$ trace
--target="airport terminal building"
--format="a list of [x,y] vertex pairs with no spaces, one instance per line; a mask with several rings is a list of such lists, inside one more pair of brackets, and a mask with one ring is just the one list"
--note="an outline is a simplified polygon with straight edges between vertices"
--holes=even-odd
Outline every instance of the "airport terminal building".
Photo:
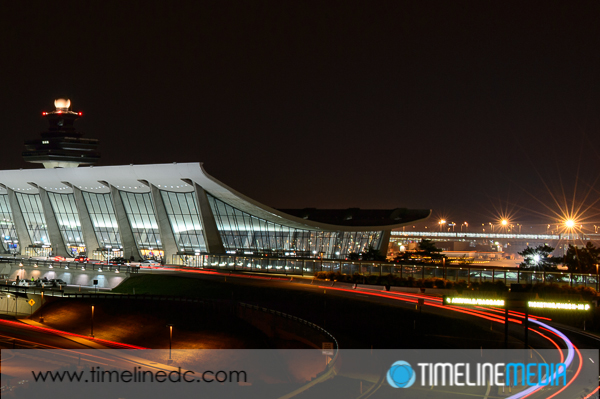
[[51,127],[40,140],[26,141],[25,161],[44,164],[45,168],[0,171],[0,226],[3,252],[34,256],[59,255],[69,257],[84,252],[90,257],[103,259],[120,256],[135,260],[147,258],[162,259],[167,263],[198,264],[197,259],[207,254],[237,254],[241,255],[316,258],[343,258],[353,252],[359,253],[371,247],[386,253],[392,229],[430,216],[430,210],[410,210],[403,208],[384,210],[341,209],[335,210],[301,209],[278,210],[259,203],[239,193],[207,174],[200,163],[182,163],[114,166],[93,166],[99,157],[97,140],[84,138],[73,129],[73,121],[82,114],[70,111],[68,100],[57,100],[55,112],[45,113]]

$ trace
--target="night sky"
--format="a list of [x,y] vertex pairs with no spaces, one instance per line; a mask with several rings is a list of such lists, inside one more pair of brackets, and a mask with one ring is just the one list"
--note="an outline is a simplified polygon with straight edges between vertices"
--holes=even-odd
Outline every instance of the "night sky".
[[86,136],[101,139],[102,165],[186,162],[203,162],[207,172],[246,195],[276,208],[397,208],[432,208],[435,216],[457,221],[492,221],[499,212],[509,210],[516,221],[555,219],[553,197],[572,199],[592,206],[585,216],[590,221],[598,220],[600,176],[600,2],[414,1],[128,1],[117,2],[3,2],[0,29],[1,112],[3,117],[1,169],[37,167],[22,162],[23,139],[36,137],[47,126],[40,112],[52,110],[54,97],[70,97],[74,110],[85,112],[77,126]]

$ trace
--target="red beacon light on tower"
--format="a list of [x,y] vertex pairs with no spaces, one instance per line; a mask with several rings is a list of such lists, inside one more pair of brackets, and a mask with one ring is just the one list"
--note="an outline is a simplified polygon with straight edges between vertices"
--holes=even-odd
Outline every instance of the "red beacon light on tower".
[[25,150],[22,154],[26,162],[42,164],[46,168],[59,168],[76,167],[82,165],[93,165],[99,160],[100,154],[97,149],[99,143],[97,139],[82,138],[83,134],[75,129],[74,122],[83,116],[83,112],[71,110],[71,101],[67,98],[57,98],[54,102],[55,110],[41,110],[42,118],[48,122],[48,129],[41,133],[41,139],[25,140]]
[[54,104],[56,108],[55,110],[50,112],[44,111],[42,112],[42,116],[46,116],[60,114],[83,116],[83,112],[74,112],[69,110],[71,103],[69,99],[60,98],[55,100]]

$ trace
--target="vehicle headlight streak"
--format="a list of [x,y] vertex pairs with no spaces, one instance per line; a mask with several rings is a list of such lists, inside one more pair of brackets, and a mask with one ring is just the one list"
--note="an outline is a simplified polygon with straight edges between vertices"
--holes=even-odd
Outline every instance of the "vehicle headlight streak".
[[[545,329],[552,332],[564,341],[567,347],[567,356],[564,362],[568,369],[571,365],[573,361],[576,349],[570,340],[564,334],[552,327],[534,318],[529,317],[529,321],[536,324]],[[485,315],[485,312],[468,309],[461,309],[460,306],[448,308],[445,304],[429,303],[428,306],[450,309],[456,311],[473,315],[482,318],[502,323],[505,321],[500,319],[496,316],[490,317]],[[394,299],[409,302],[418,302],[413,299],[403,298],[400,296],[406,296],[418,298],[425,298],[429,300],[436,300],[433,298],[419,295],[402,293],[390,293],[384,294],[372,292],[366,292],[361,289],[361,293],[376,296]],[[535,385],[527,389],[507,398],[508,399],[514,399],[525,398],[545,386]],[[548,397],[547,399],[553,398],[569,386],[577,377],[581,368],[581,364],[575,374],[561,390]],[[331,287],[327,288],[331,290],[345,291],[352,292],[353,290]],[[510,322],[521,323],[521,321],[513,319],[509,319]],[[554,342],[550,339],[555,344]]]
[[[396,292],[391,292],[384,294],[372,289],[364,288],[359,292],[363,294],[381,297],[414,303],[417,304],[417,298],[424,298],[430,302],[426,305],[448,310],[452,310],[504,324],[504,320],[495,314],[490,314],[485,312],[453,305],[444,305],[442,299],[422,295]],[[567,347],[567,357],[565,363],[568,369],[573,361],[576,350],[579,354],[580,360],[579,368],[569,382],[562,389],[548,397],[547,399],[553,398],[569,386],[577,377],[582,367],[581,360],[581,356],[570,340],[562,333],[558,330],[534,318],[529,316],[529,321],[539,325],[540,327],[553,333],[563,340]],[[515,399],[524,398],[532,394],[545,386],[536,385],[507,398],[508,399]],[[281,278],[250,276],[235,276],[239,278],[248,278],[285,280]],[[326,287],[330,290],[350,292],[356,293],[355,289],[347,289],[335,287]],[[523,317],[524,315],[517,312],[510,311],[512,317]],[[195,271],[202,273],[220,275],[220,273],[213,271]],[[510,322],[521,323],[521,320],[509,319]],[[498,311],[498,309],[488,308],[484,310]],[[175,270],[188,271],[187,269],[179,269],[175,268]],[[557,344],[546,336],[554,345]]]
[[[558,336],[564,341],[567,346],[567,357],[565,363],[568,369],[570,366],[574,358],[574,347],[572,343],[564,334],[552,327],[544,323],[534,319],[529,318],[529,321],[539,325],[551,331]],[[538,384],[533,386],[507,398],[508,399],[514,399],[523,398],[544,387]],[[576,377],[578,372],[567,384],[563,389],[571,383]]]

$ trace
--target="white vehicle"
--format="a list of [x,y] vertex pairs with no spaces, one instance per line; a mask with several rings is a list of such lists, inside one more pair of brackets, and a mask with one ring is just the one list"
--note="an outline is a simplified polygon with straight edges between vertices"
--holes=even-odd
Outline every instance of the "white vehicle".
[[149,259],[147,259],[140,262],[141,267],[142,266],[160,266],[161,264],[161,263],[155,260]]
[[26,280],[19,280],[18,282],[16,281],[12,282],[13,287],[14,286],[27,287],[33,287],[35,286],[35,282],[33,282]]

